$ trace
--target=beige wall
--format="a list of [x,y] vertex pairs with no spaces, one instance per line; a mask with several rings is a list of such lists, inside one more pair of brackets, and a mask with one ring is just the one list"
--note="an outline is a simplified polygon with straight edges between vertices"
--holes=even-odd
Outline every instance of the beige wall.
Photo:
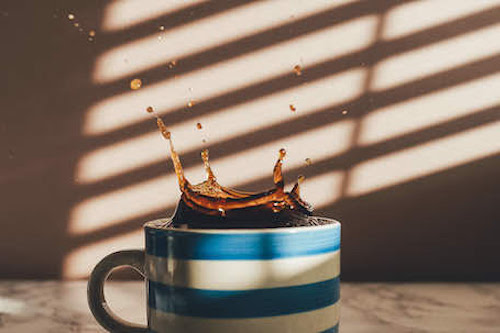
[[[170,128],[189,177],[194,182],[204,178],[198,152],[209,146],[213,166],[222,184],[245,189],[264,189],[272,186],[271,170],[279,148],[288,148],[285,173],[289,186],[299,174],[305,174],[304,195],[321,214],[343,221],[343,275],[345,279],[499,279],[500,271],[495,254],[500,251],[499,235],[500,99],[500,1],[357,1],[190,2],[152,1],[99,1],[7,2],[0,7],[2,80],[0,122],[0,278],[83,278],[100,258],[114,250],[142,246],[141,223],[171,214],[179,195],[166,147],[144,108],[154,106]],[[142,78],[143,88],[132,92],[128,85],[132,78]],[[297,64],[303,68],[300,77],[292,70]],[[95,40],[88,41],[89,30],[96,30]]]

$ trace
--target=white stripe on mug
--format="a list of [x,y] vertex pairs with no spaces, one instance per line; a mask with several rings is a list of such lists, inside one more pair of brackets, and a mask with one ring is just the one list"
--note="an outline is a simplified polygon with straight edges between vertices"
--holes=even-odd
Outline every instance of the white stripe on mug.
[[175,286],[214,290],[248,290],[262,288],[271,288],[293,286],[308,284],[326,280],[336,277],[340,274],[340,251],[336,251],[317,255],[269,260],[183,260],[171,258],[158,257],[150,255],[146,255],[146,270],[148,278],[153,281]]

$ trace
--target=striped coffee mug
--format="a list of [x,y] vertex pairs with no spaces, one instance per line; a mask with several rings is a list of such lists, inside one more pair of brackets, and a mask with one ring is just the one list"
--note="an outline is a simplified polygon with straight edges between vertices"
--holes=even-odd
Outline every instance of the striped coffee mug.
[[[166,220],[157,220],[145,224],[146,251],[135,250],[116,252],[104,258],[93,270],[88,284],[88,298],[90,309],[99,323],[110,332],[147,332],[168,333],[205,332],[227,333],[241,332],[278,333],[282,332],[299,333],[338,332],[339,312],[340,234],[340,224],[332,219],[328,224],[319,226],[261,229],[172,229],[158,227]],[[113,315],[104,298],[103,285],[112,270],[120,266],[131,266],[145,276],[147,283],[148,313],[148,327],[143,327],[129,323]]]

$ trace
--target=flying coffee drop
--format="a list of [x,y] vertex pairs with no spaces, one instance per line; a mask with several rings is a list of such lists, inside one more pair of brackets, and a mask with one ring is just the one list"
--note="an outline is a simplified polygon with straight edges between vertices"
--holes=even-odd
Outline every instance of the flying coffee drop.
[[197,129],[200,130],[204,127],[202,125],[199,121],[196,125]]
[[295,112],[296,111],[296,107],[292,104],[290,104],[289,107],[292,112]]
[[130,84],[130,88],[133,90],[137,90],[141,88],[142,86],[142,81],[140,79],[136,78],[136,79],[131,80]]
[[306,158],[305,161],[306,165],[309,166],[312,164],[312,160],[310,158]]
[[300,65],[296,65],[294,68],[295,75],[297,76],[301,76],[302,74],[302,67]]

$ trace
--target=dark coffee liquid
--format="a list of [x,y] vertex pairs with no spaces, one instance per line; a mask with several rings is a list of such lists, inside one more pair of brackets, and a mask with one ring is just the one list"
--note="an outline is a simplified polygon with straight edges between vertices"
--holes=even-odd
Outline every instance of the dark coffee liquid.
[[[278,159],[274,167],[273,174],[275,187],[267,191],[261,192],[243,192],[224,187],[218,184],[216,178],[209,165],[208,150],[204,149],[201,153],[207,175],[207,179],[200,184],[192,185],[185,177],[180,159],[173,146],[170,133],[161,119],[156,114],[157,124],[163,136],[169,143],[172,159],[182,195],[175,213],[168,226],[183,228],[210,229],[263,228],[289,227],[317,225],[327,223],[323,220],[312,216],[312,207],[306,202],[300,198],[300,178],[290,192],[284,192],[284,181],[282,173],[282,163],[286,153],[284,149],[280,149]],[[147,112],[155,114],[153,110],[148,108]]]
[[304,214],[288,209],[275,213],[262,207],[249,207],[227,211],[225,216],[219,215],[208,215],[187,206],[183,199],[181,199],[171,222],[171,226],[181,228],[212,229],[265,228],[287,227],[298,226],[307,226],[315,224],[316,220],[308,215]]

